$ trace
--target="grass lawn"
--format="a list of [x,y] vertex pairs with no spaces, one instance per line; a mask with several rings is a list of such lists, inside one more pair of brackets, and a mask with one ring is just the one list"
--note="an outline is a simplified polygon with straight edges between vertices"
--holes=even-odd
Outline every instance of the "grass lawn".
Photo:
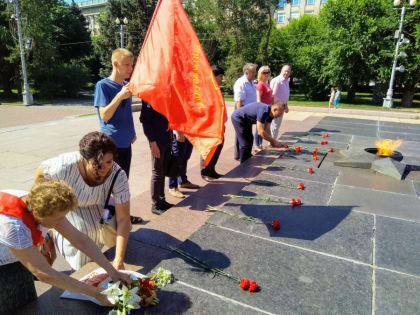
[[[375,105],[371,104],[372,93],[356,93],[355,103],[347,103],[345,100],[347,96],[347,92],[342,92],[342,100],[339,104],[339,107],[343,108],[356,109],[384,110],[387,111],[399,111],[420,112],[420,101],[415,99],[414,102],[413,107],[409,108],[400,107],[401,99],[394,99],[394,105],[395,107],[391,109],[382,107],[381,105]],[[295,105],[300,106],[327,107],[328,107],[328,100],[324,101],[314,101],[306,100],[303,94],[299,94],[291,93],[289,104],[291,106]],[[225,97],[226,101],[234,101],[232,95],[226,95]]]
[[[36,95],[33,96],[34,101],[34,105],[40,105],[48,103],[51,104],[69,101],[82,100],[87,100],[92,99],[92,97],[87,95],[82,95],[78,95],[73,97],[58,97],[54,98],[40,97]],[[0,104],[17,105],[24,105],[23,102],[22,97],[19,96],[17,90],[12,90],[13,94],[14,95],[10,97],[6,97],[3,93],[3,90],[0,89]]]

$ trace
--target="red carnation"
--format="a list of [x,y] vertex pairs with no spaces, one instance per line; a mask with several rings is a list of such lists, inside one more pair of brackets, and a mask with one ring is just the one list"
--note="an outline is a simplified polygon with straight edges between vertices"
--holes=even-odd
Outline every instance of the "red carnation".
[[325,133],[322,137],[323,138],[325,139],[326,137]]
[[313,169],[312,168],[308,168],[308,172],[309,174],[313,174]]
[[321,141],[320,144],[323,145],[325,144],[325,141]]
[[313,160],[317,160],[317,154],[315,153],[311,156],[313,156]]
[[325,142],[324,140],[324,144],[328,144],[328,143],[327,139]]
[[318,152],[318,148],[316,146],[314,149],[314,153],[317,153]]
[[254,281],[253,280],[250,284],[249,289],[250,292],[254,292],[258,291],[259,287],[257,283]]
[[292,206],[296,206],[297,204],[297,203],[295,199],[296,198],[292,198],[291,202]]
[[243,278],[242,280],[241,278],[240,284],[240,288],[244,290],[248,290],[250,287],[250,283],[249,279],[245,278]]
[[272,228],[275,230],[279,230],[280,228],[280,224],[278,220],[273,220],[272,223]]
[[301,147],[300,146],[296,146],[298,147],[295,147],[295,152],[298,153],[301,151]]
[[298,187],[300,190],[304,190],[305,186],[304,187],[304,183],[299,183]]
[[332,146],[329,150],[329,152],[334,152],[334,150]]
[[283,147],[287,149],[289,146],[286,144],[284,144]]
[[329,134],[328,133],[324,134],[327,136],[325,137],[329,137]]
[[302,204],[301,199],[298,198],[296,202],[298,204],[296,205],[301,205]]

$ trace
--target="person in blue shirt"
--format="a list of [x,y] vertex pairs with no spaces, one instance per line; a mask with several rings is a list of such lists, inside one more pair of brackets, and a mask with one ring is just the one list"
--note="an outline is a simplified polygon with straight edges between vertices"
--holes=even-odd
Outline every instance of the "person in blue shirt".
[[235,130],[235,132],[239,142],[239,146],[240,162],[241,164],[252,156],[251,152],[253,143],[252,125],[256,123],[258,133],[262,138],[270,143],[274,147],[281,147],[281,144],[271,136],[270,126],[273,119],[279,117],[282,113],[282,102],[277,102],[272,105],[268,105],[260,102],[255,102],[236,109],[231,116],[231,120]]
[[[121,48],[113,50],[111,59],[113,69],[110,76],[101,80],[95,84],[94,106],[96,107],[100,124],[100,131],[113,139],[117,147],[117,154],[116,163],[123,169],[128,179],[129,176],[131,163],[132,153],[131,145],[135,142],[136,138],[131,105],[132,105],[132,95],[128,88],[126,79],[130,77],[133,70],[133,64],[134,58],[132,53],[126,49]],[[142,222],[142,218],[134,216],[130,216],[131,224],[138,224]]]
[[136,139],[131,105],[132,103],[131,93],[128,89],[126,79],[130,77],[133,69],[133,56],[131,52],[126,49],[117,49],[113,51],[111,60],[113,68],[111,75],[103,79],[96,83],[95,90],[94,105],[97,109],[101,132],[106,134],[112,138],[116,144],[118,151],[117,162],[129,178],[132,152],[131,145]]

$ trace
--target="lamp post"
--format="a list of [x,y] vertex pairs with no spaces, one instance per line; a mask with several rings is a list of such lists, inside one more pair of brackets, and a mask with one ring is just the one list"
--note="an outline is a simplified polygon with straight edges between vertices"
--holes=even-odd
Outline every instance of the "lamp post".
[[15,15],[11,17],[17,21],[18,34],[20,53],[22,67],[23,81],[24,81],[23,88],[23,101],[24,105],[32,105],[33,103],[33,97],[30,91],[29,85],[27,77],[26,65],[24,48],[22,36],[21,20],[19,8],[18,4],[18,0],[6,0],[6,3],[13,3],[15,11]]
[[121,23],[120,19],[117,17],[115,21],[116,24],[120,26],[120,32],[119,30],[120,38],[120,48],[124,48],[124,29],[127,25],[128,23],[128,19],[125,17]]
[[[395,78],[395,71],[404,72],[405,68],[403,65],[397,66],[398,60],[406,57],[408,55],[404,52],[399,53],[399,49],[402,44],[408,44],[409,40],[406,38],[404,38],[404,34],[402,32],[404,19],[407,8],[403,5],[401,9],[401,15],[400,20],[399,27],[395,34],[395,37],[397,40],[394,57],[390,81],[388,90],[383,102],[383,107],[389,108],[393,108],[393,89]],[[394,6],[399,6],[401,2],[400,0],[394,0]],[[416,0],[410,0],[409,4],[412,6],[416,6]]]

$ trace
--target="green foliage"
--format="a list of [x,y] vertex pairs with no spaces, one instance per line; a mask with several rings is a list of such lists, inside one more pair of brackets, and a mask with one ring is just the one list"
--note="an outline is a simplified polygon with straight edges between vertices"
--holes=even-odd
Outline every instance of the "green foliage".
[[129,50],[136,56],[138,55],[145,36],[156,5],[157,0],[109,0],[105,9],[99,18],[100,34],[95,41],[95,51],[98,55],[102,66],[100,72],[101,77],[109,75],[112,71],[111,56],[113,50],[120,47],[120,27],[115,22],[117,16],[121,22],[125,16],[128,20],[128,25],[124,27],[124,32],[127,32],[129,38],[125,40],[125,47]]
[[[45,96],[74,95],[90,81],[89,71],[86,65],[92,53],[92,47],[90,43],[90,38],[85,19],[76,5],[70,6],[61,0],[19,0],[22,22],[23,38],[32,37],[32,49],[25,51],[30,86],[38,93]],[[17,41],[12,41],[9,45],[5,60],[11,64],[20,65],[19,45]],[[19,87],[21,83],[21,76],[19,72],[19,67],[15,67],[14,72],[7,75],[12,78],[16,76]],[[17,37],[16,26],[12,24],[11,32]],[[7,10],[3,5],[2,8],[2,15]],[[10,6],[8,14],[14,11]]]

